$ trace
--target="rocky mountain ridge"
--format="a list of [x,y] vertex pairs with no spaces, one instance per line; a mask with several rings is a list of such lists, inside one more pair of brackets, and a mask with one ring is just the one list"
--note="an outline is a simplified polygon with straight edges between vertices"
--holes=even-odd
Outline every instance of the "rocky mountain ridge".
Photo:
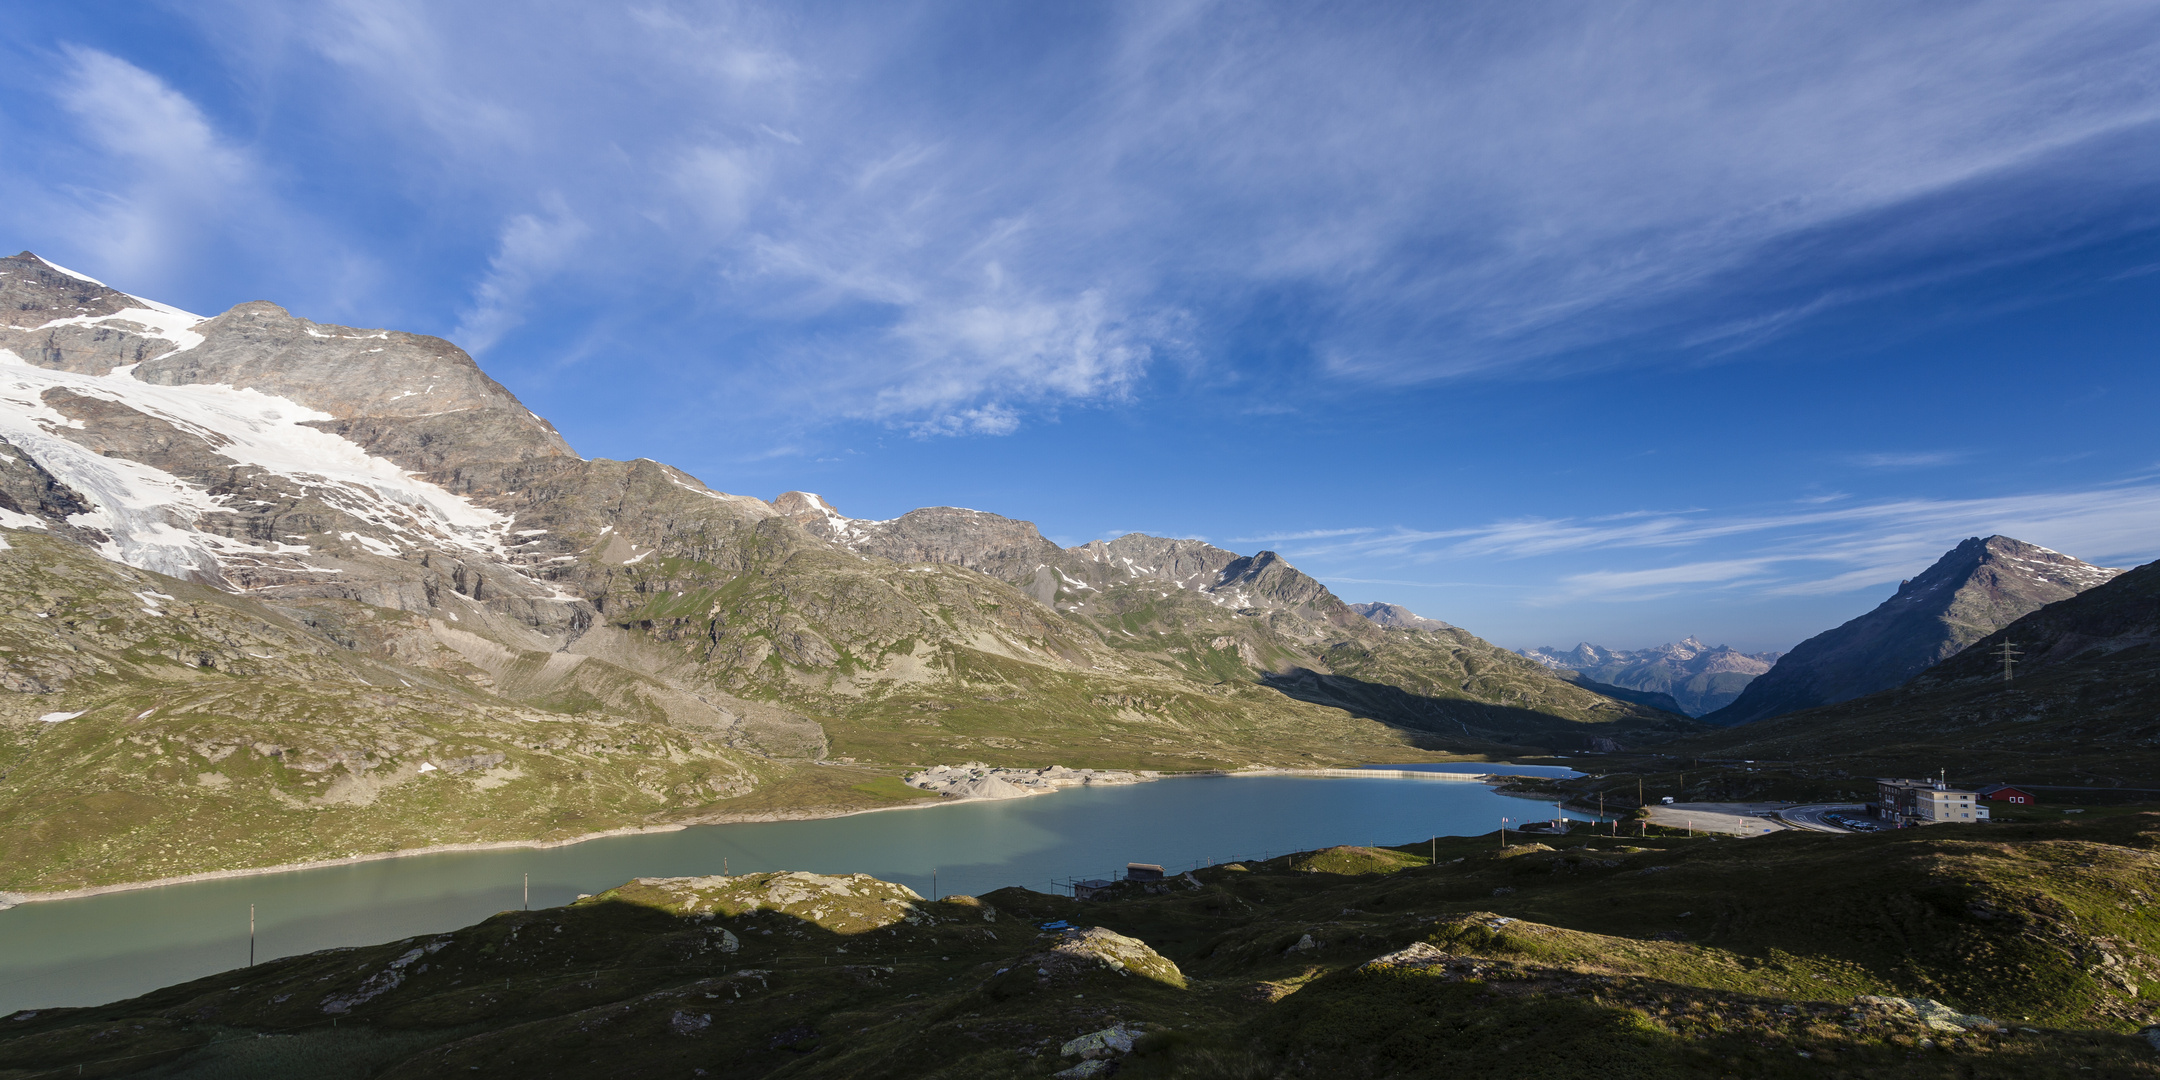
[[1711,648],[1690,635],[1682,641],[1639,650],[1618,651],[1582,642],[1565,653],[1548,646],[1518,651],[1524,656],[1553,670],[1577,672],[1590,680],[1644,693],[1668,695],[1685,715],[1698,717],[1731,703],[1753,679],[1768,671],[1783,654],[1776,652],[1746,654],[1722,645]]
[[772,506],[809,532],[855,552],[903,563],[942,563],[967,567],[1006,581],[1041,602],[1071,614],[1087,614],[1091,594],[1118,585],[1164,584],[1226,610],[1294,614],[1292,622],[1307,640],[1358,627],[1355,610],[1270,550],[1246,556],[1196,540],[1157,537],[1136,533],[1066,549],[1043,537],[1034,524],[972,509],[941,507],[917,509],[894,519],[879,521],[847,518],[820,496],[800,491],[781,494]]
[[[2090,789],[2154,787],[2160,732],[2151,704],[2160,694],[2160,563],[2148,563],[2022,616],[1897,686],[1848,700],[1719,730],[1691,740],[1686,752],[1700,755],[1809,762],[1816,769],[1836,766],[1861,775],[1917,775],[1932,767],[2024,784],[2058,784]],[[2011,644],[2015,664],[2006,680],[2000,645]]]
[[1723,708],[1702,718],[1717,725],[1742,724],[1818,706],[1839,703],[1896,686],[2031,612],[2112,580],[2124,571],[2092,565],[2050,549],[1998,535],[1964,540],[1918,576],[1901,583],[1897,593],[1871,611],[1795,646]]
[[[39,888],[471,839],[544,839],[647,824],[878,806],[900,796],[799,767],[810,759],[1156,769],[1398,759],[1441,744],[1478,749],[1669,737],[1678,718],[1575,687],[1462,631],[1406,633],[1376,626],[1280,557],[1138,534],[1062,550],[1027,523],[975,511],[930,507],[887,522],[854,521],[804,492],[766,501],[720,492],[663,463],[584,458],[448,341],[312,322],[258,301],[207,319],[115,291],[25,254],[0,262],[0,601],[8,606],[0,665],[0,888]],[[208,805],[235,839],[168,850],[157,838]],[[496,760],[488,772],[448,774],[435,757]]]
[[1350,605],[1352,610],[1380,626],[1435,630],[1452,629],[1452,624],[1418,615],[1397,604],[1380,602]]

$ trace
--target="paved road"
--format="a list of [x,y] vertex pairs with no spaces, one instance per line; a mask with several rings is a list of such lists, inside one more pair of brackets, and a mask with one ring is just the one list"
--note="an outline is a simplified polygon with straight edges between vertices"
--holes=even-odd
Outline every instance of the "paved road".
[[1650,823],[1664,827],[1739,836],[1758,836],[1768,832],[1781,831],[1790,826],[1768,816],[1787,807],[1782,803],[1676,803],[1651,806],[1649,814]]
[[1852,831],[1824,820],[1825,815],[1836,813],[1858,816],[1864,814],[1865,808],[1863,804],[1810,804],[1789,807],[1779,811],[1779,816],[1789,825],[1803,830],[1837,833],[1848,833]]

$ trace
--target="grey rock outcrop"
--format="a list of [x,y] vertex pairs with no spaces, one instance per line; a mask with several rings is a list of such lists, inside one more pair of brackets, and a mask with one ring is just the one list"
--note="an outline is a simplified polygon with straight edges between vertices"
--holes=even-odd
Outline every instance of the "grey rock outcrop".
[[0,349],[10,350],[30,364],[71,372],[102,375],[117,366],[139,363],[181,347],[181,336],[169,328],[198,321],[194,316],[145,301],[49,264],[28,251],[0,260],[0,335]]
[[977,764],[956,767],[939,766],[907,775],[903,781],[912,787],[958,798],[1010,799],[1050,793],[1066,787],[1131,785],[1156,779],[1155,774],[1116,770],[1073,769],[1057,766],[1034,769],[994,768]]
[[1094,1060],[1110,1058],[1130,1053],[1136,1039],[1146,1033],[1140,1029],[1124,1024],[1117,1025],[1080,1036],[1063,1044],[1060,1049],[1061,1056]]

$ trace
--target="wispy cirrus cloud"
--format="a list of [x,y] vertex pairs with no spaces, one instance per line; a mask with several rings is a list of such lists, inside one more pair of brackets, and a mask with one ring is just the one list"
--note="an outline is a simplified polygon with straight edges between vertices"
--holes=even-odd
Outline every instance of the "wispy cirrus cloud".
[[[1750,514],[1644,512],[1583,519],[1525,519],[1443,530],[1369,529],[1320,530],[1336,537],[1286,546],[1286,554],[1327,566],[1355,567],[1481,564],[1558,557],[1571,566],[1624,554],[1636,563],[1663,553],[1709,552],[1709,557],[1614,569],[1576,569],[1553,575],[1539,602],[1591,599],[1648,599],[1688,588],[1712,587],[1766,597],[1819,595],[1859,589],[1912,575],[1965,537],[2003,534],[2099,562],[2131,563],[2160,552],[2160,486],[2136,485],[1970,499],[1906,499]],[[1750,552],[1740,558],[1724,553],[1737,544]],[[1329,574],[1328,580],[1375,580]]]
[[194,102],[156,76],[124,60],[94,49],[71,47],[64,50],[69,66],[58,96],[62,106],[79,121],[83,132],[99,150],[129,162],[127,187],[101,193],[93,235],[103,248],[100,254],[126,272],[146,273],[188,241],[205,213],[215,214],[234,199],[260,192],[262,166],[247,150],[220,134]]
[[1965,451],[1920,451],[1916,452],[1883,452],[1852,455],[1846,459],[1849,463],[1870,469],[1904,469],[1933,467],[1960,463],[1970,459],[1972,455]]
[[1597,571],[1563,576],[1558,582],[1561,594],[1568,597],[1593,597],[1625,595],[1631,598],[1643,598],[1669,594],[1678,588],[1708,585],[1729,586],[1741,582],[1762,580],[1778,560],[1768,558],[1696,562],[1642,570],[1622,571]]
[[1262,543],[1322,539],[1370,534],[1380,530],[1372,527],[1356,527],[1350,528],[1309,530],[1233,538],[1227,542],[1240,543]]
[[364,289],[369,270],[329,229],[285,192],[281,164],[221,126],[196,101],[157,74],[109,52],[72,44],[59,47],[57,77],[49,88],[79,140],[76,150],[90,175],[84,182],[17,194],[3,220],[24,236],[56,234],[79,262],[90,263],[129,289],[156,292],[200,275],[203,260],[244,259],[271,267],[297,268],[326,282]]
[[[157,49],[144,54],[68,37],[38,40],[21,26],[4,48],[11,108],[0,110],[0,137],[10,148],[8,164],[0,166],[0,227],[15,243],[134,292],[199,311],[221,310],[230,293],[207,285],[222,267],[246,266],[270,278],[308,283],[313,296],[364,297],[380,283],[371,254],[350,244],[340,224],[294,194],[293,163],[266,146],[246,121],[221,112],[172,78]],[[324,316],[347,315],[352,307],[332,301],[312,308]]]
[[[624,326],[694,340],[713,322],[754,340],[706,375],[731,405],[802,424],[867,419],[924,434],[1003,434],[1060,407],[1130,401],[1167,360],[1232,369],[1238,324],[1265,309],[1311,380],[1380,385],[1545,370],[1589,346],[1628,341],[1681,352],[1744,348],[1837,307],[2145,228],[2160,161],[2160,10],[2145,4],[1755,5],[1744,15],[1695,6],[1573,4],[1281,9],[1203,2],[984,13],[968,4],[843,4],[819,17],[757,1],[698,6],[542,4],[510,19],[488,6],[342,0],[303,20],[261,0],[192,7],[233,68],[308,121],[338,130],[416,204],[457,206],[472,222],[461,321],[475,343],[516,335],[534,311],[572,306],[603,336]],[[574,220],[583,231],[547,233],[582,274],[520,270],[518,235]],[[996,51],[957,50],[978,34],[996,34]],[[535,187],[557,193],[559,207],[535,207]]]
[[1466,588],[1521,589],[1529,586],[1503,583],[1462,581],[1438,581],[1383,578],[1367,578],[1330,575],[1329,582],[1362,585],[1385,585],[1424,588]]
[[557,198],[548,198],[544,214],[518,214],[505,223],[486,275],[475,287],[471,306],[463,313],[454,335],[471,353],[483,353],[524,320],[526,303],[536,287],[568,266],[591,229]]

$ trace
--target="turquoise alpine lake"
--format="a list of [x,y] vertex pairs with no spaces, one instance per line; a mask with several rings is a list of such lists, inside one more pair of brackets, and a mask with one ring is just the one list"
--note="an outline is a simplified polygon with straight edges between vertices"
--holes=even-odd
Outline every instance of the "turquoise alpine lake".
[[[1556,815],[1553,805],[1503,795],[1471,779],[1332,776],[1207,776],[1112,787],[1075,788],[1025,799],[968,801],[836,818],[701,826],[677,831],[605,837],[568,846],[449,852],[194,882],[22,905],[0,911],[0,1017],[17,1010],[102,1003],[246,965],[251,904],[257,961],[334,947],[370,944],[456,928],[523,905],[529,875],[531,907],[556,906],[637,878],[783,870],[867,874],[908,885],[923,894],[977,894],[1012,885],[1053,893],[1071,879],[1118,876],[1127,862],[1159,863],[1169,871],[1341,844],[1402,844],[1436,835],[1473,835]],[[1447,771],[1550,775],[1548,767],[1477,765]]]

